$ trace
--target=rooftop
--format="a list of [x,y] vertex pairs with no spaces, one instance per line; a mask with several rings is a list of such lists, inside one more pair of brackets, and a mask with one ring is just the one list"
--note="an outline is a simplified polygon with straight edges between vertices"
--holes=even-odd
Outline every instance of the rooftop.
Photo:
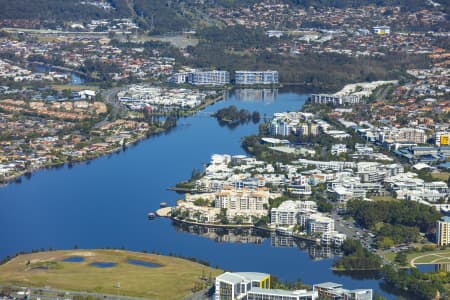
[[255,287],[251,287],[253,288],[248,292],[251,293],[263,293],[266,295],[285,296],[296,296],[301,295],[303,296],[312,295],[315,293],[312,291],[300,290],[288,291],[290,290],[271,289],[267,289]]
[[230,283],[235,284],[245,281],[259,281],[271,275],[265,273],[251,272],[237,272],[233,273],[227,272],[217,277],[218,280],[223,281]]
[[342,286],[342,284],[335,283],[331,282],[326,282],[324,283],[317,284],[313,287],[316,287],[324,289],[332,289],[341,288]]

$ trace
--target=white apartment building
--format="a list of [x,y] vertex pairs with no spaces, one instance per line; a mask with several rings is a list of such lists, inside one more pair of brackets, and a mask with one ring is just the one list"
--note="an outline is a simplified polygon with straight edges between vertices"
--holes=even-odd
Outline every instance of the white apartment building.
[[271,225],[294,225],[299,224],[299,215],[303,213],[310,212],[317,212],[317,204],[313,201],[295,201],[289,200],[284,202],[277,208],[271,208]]
[[265,212],[267,211],[268,201],[271,194],[266,188],[261,188],[256,190],[251,190],[245,189],[239,190],[231,189],[223,190],[219,192],[215,193],[215,197],[214,202],[216,208],[241,211],[245,211],[257,213]]
[[307,231],[310,234],[320,233],[331,232],[335,231],[335,227],[334,220],[319,213],[317,213],[309,216],[306,223]]
[[331,153],[333,155],[339,155],[345,153],[347,153],[347,146],[344,144],[334,144],[333,146],[332,144]]
[[225,85],[230,83],[230,75],[228,71],[222,71],[214,70],[212,71],[199,71],[193,72],[188,74],[187,78],[187,82],[192,84],[195,85],[216,85],[218,86]]
[[337,171],[341,171],[348,168],[353,168],[357,167],[355,162],[347,161],[316,161],[304,159],[300,159],[299,158],[298,163],[305,166],[310,166],[310,165],[314,166],[319,169],[331,169]]
[[235,71],[235,83],[238,85],[253,85],[264,84],[262,85],[279,84],[279,78],[278,71],[266,70],[268,71]]
[[321,244],[326,245],[333,245],[337,247],[343,246],[342,245],[344,241],[345,241],[347,237],[345,234],[337,232],[338,231],[334,231],[330,232],[326,232],[322,234],[321,240]]
[[440,246],[444,245],[448,245],[450,242],[450,217],[443,217],[442,219],[437,221],[436,226],[436,243]]

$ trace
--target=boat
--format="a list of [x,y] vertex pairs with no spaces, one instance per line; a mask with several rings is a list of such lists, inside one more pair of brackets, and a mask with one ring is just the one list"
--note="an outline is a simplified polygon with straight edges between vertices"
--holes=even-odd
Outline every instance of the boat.
[[151,212],[149,213],[148,214],[148,219],[152,219],[151,220],[155,218],[156,214],[155,216],[155,213]]

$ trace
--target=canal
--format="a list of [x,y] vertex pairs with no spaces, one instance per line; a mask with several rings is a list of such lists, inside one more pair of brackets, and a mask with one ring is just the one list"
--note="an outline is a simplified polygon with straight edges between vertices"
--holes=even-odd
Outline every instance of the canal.
[[48,72],[52,72],[52,71],[60,73],[65,74],[68,76],[68,84],[71,85],[81,85],[85,84],[86,81],[84,77],[74,72],[70,72],[58,69],[59,68],[53,68],[50,66],[46,66],[48,65],[33,63],[35,64],[31,64],[31,69],[36,72],[46,73]]
[[147,220],[147,212],[156,210],[162,201],[172,204],[182,196],[166,189],[180,181],[190,178],[192,170],[202,168],[213,153],[245,154],[240,145],[241,137],[256,133],[259,124],[248,123],[233,129],[218,124],[217,120],[207,115],[231,104],[269,116],[276,112],[299,110],[306,100],[307,95],[281,89],[277,90],[231,92],[227,99],[208,107],[204,111],[190,117],[179,119],[177,127],[168,133],[150,138],[121,152],[74,166],[38,171],[28,179],[24,177],[20,183],[14,183],[0,189],[0,237],[0,258],[17,252],[45,248],[63,249],[111,247],[178,255],[200,259],[226,270],[267,272],[285,280],[294,281],[300,278],[307,284],[329,281],[342,283],[348,288],[373,288],[391,300],[395,296],[380,288],[380,280],[369,274],[362,276],[339,275],[331,271],[333,251],[329,249],[322,249],[305,244],[300,245],[278,237],[260,236],[254,232],[206,232],[202,229],[175,226],[167,219]]

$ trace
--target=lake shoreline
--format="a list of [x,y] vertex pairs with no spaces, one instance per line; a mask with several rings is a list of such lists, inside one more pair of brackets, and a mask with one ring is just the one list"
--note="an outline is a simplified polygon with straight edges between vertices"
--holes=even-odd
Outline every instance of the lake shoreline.
[[[28,177],[31,178],[33,174],[39,171],[44,170],[63,167],[67,165],[71,166],[75,164],[84,163],[89,162],[107,155],[115,153],[119,153],[129,147],[149,138],[157,136],[163,133],[166,133],[175,128],[176,128],[176,124],[175,126],[167,129],[159,128],[155,131],[149,132],[144,135],[140,135],[134,139],[127,142],[123,145],[94,154],[83,158],[69,159],[67,158],[63,161],[52,163],[46,164],[42,166],[26,169],[19,172],[13,175],[4,178],[0,180],[0,189],[7,186],[9,184],[15,182],[19,183],[22,181],[22,177],[29,175]],[[225,99],[223,94],[214,98],[207,100],[194,109],[188,111],[184,114],[178,117],[188,117],[194,114],[203,110],[207,107]]]

